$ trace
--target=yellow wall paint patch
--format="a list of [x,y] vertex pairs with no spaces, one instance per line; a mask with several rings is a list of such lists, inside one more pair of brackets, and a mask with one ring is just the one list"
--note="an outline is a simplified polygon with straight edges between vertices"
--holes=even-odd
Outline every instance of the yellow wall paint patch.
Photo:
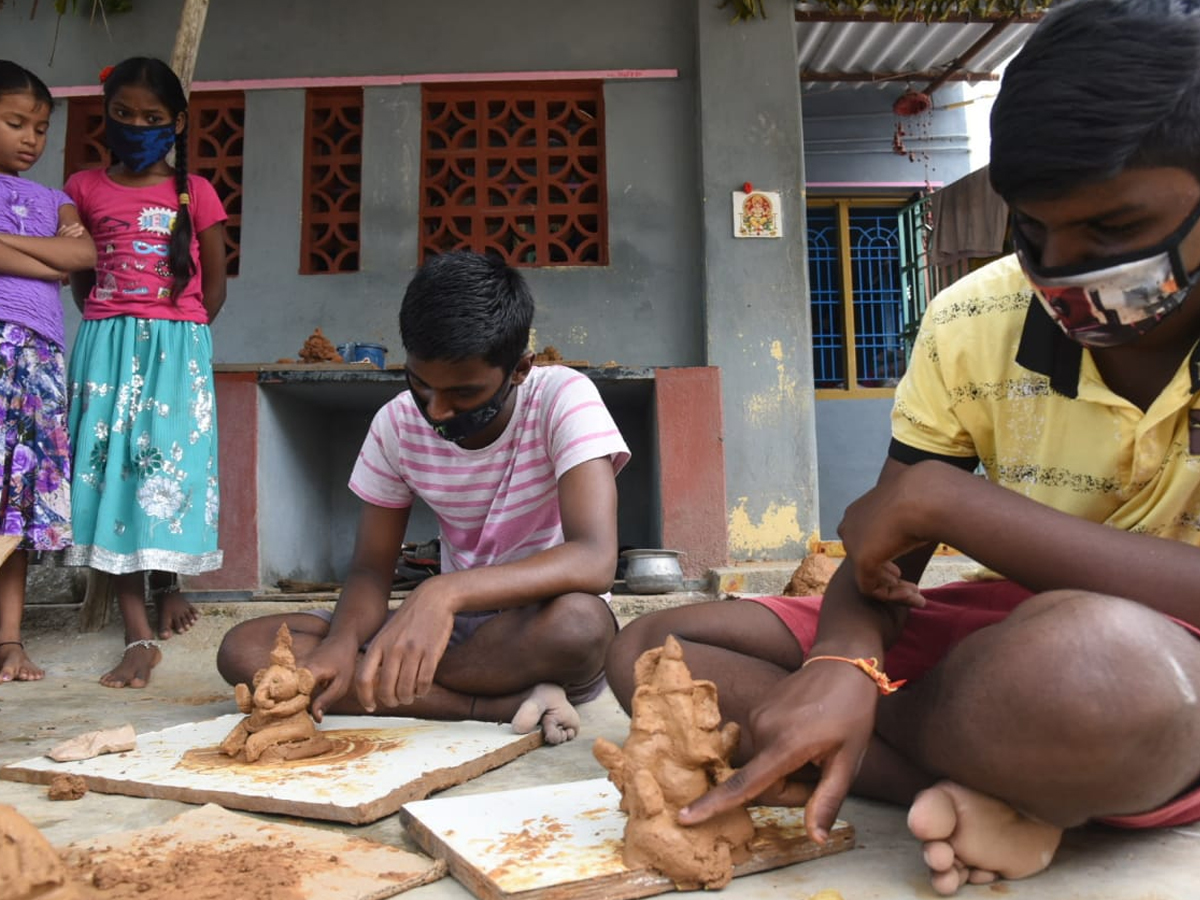
[[730,512],[728,529],[730,550],[733,556],[753,557],[761,556],[791,545],[804,545],[806,537],[801,531],[798,520],[798,507],[795,503],[779,504],[772,502],[757,522],[752,520],[747,509],[748,497],[739,497],[737,506]]
[[783,361],[784,357],[783,343],[778,339],[771,343],[769,353],[776,363],[777,383],[772,389],[747,395],[744,401],[745,420],[747,424],[762,427],[775,427],[785,423],[785,421],[800,410],[800,399],[795,375],[789,371]]

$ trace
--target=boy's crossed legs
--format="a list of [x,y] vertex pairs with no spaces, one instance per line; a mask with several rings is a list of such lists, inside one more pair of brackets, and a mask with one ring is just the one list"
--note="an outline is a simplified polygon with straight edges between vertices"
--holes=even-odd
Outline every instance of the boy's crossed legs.
[[[573,705],[593,699],[604,689],[604,656],[618,626],[605,600],[591,594],[571,593],[543,603],[502,611],[490,616],[456,616],[455,632],[438,666],[432,689],[409,705],[377,709],[377,714],[433,719],[511,722],[515,732],[526,733],[541,725],[547,743],[558,744],[575,738],[581,720]],[[329,619],[309,613],[290,613],[249,620],[230,629],[218,652],[218,670],[229,683],[251,683],[254,673],[266,663],[279,624],[286,624],[293,635],[293,648],[299,667],[329,632]],[[337,714],[362,715],[366,713],[352,687],[328,709]]]
[[[1116,824],[1141,824],[1112,817],[1158,809],[1199,783],[1200,766],[1193,749],[1200,738],[1200,640],[1169,619],[1128,600],[1060,590],[1029,599],[999,623],[969,633],[923,675],[887,666],[889,675],[913,679],[906,689],[880,700],[875,734],[853,787],[855,794],[910,805],[909,828],[923,843],[935,890],[949,895],[964,883],[1030,875],[1049,865],[1064,828],[1105,816]],[[749,714],[803,661],[802,644],[778,616],[760,603],[720,601],[643,616],[622,631],[609,654],[608,674],[613,690],[627,710],[632,692],[633,659],[643,650],[660,645],[669,632],[680,638],[693,676],[717,682],[723,715],[742,726],[739,765],[755,752]],[[1200,819],[1200,796],[1179,802],[1178,820]],[[814,771],[796,775],[812,780]]]

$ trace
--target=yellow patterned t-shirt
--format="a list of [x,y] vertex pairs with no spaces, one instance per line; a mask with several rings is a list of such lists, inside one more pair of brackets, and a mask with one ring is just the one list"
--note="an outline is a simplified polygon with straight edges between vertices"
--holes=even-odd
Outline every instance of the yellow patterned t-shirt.
[[[1132,532],[1143,532],[1200,545],[1200,457],[1189,448],[1189,413],[1200,408],[1200,343],[1146,412],[1112,391],[1104,383],[1088,350],[1066,338],[1037,302],[1014,257],[1004,257],[957,282],[933,299],[923,319],[909,369],[897,389],[892,416],[892,457],[907,463],[935,457],[972,468],[980,461],[990,480],[1058,510]],[[1200,429],[1200,411],[1193,417]]]

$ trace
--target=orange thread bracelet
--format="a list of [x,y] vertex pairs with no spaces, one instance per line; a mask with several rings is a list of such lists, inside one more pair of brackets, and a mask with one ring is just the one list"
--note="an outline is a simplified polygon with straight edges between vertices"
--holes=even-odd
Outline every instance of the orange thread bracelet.
[[895,692],[906,683],[906,679],[892,681],[879,667],[877,658],[852,658],[829,655],[822,655],[809,658],[802,664],[802,668],[806,667],[812,662],[823,660],[839,661],[851,664],[863,672],[876,683],[881,694],[887,695]]

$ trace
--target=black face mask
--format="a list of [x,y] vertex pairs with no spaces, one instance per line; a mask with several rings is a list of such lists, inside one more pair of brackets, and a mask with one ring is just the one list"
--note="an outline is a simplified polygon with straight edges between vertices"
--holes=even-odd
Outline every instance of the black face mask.
[[456,414],[448,419],[439,422],[434,420],[429,416],[426,402],[413,390],[412,396],[421,414],[439,436],[460,446],[490,426],[501,412],[514,385],[511,382],[511,371],[505,377],[504,383],[489,400],[477,407]]

